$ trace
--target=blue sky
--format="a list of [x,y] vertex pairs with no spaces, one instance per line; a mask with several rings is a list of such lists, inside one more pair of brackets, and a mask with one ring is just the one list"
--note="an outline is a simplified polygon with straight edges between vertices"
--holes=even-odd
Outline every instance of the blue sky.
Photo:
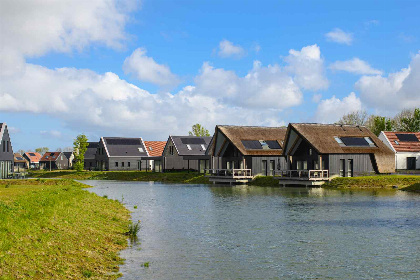
[[2,1],[0,9],[2,25],[0,95],[0,122],[6,122],[11,129],[14,149],[32,149],[46,145],[52,150],[69,146],[77,134],[84,133],[94,142],[102,136],[119,136],[142,137],[147,140],[166,140],[168,135],[186,134],[193,123],[200,122],[210,130],[217,124],[262,125],[285,125],[289,122],[335,122],[343,114],[357,110],[391,116],[404,108],[420,106],[420,36],[420,1],[125,1],[98,1],[94,3],[83,1],[62,1],[49,5],[36,1]]

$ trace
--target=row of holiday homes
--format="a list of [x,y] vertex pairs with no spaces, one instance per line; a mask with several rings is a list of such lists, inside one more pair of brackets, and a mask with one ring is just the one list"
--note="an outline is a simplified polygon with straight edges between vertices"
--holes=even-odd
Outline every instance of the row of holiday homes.
[[[258,175],[286,177],[308,177],[325,179],[337,176],[346,177],[360,176],[375,173],[392,173],[398,170],[411,170],[420,169],[420,133],[398,132],[382,132],[378,137],[365,127],[360,126],[329,124],[293,123],[286,127],[229,126],[217,125],[213,137],[183,136],[169,136],[168,141],[144,141],[140,138],[103,137],[97,142],[90,142],[85,155],[85,170],[151,170],[158,172],[181,170],[188,170],[211,173],[212,178],[223,178],[227,177],[248,179]],[[46,169],[64,169],[71,168],[73,157],[72,152],[47,152],[42,156],[36,153],[27,153],[14,157],[6,124],[0,124],[0,178],[5,178],[7,173],[11,172],[13,165],[26,161],[27,167]]]

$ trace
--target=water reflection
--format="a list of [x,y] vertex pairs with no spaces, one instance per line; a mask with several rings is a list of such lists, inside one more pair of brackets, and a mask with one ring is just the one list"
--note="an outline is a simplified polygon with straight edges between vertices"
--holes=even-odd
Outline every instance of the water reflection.
[[[133,220],[142,220],[142,226],[139,233],[139,241],[121,254],[126,260],[126,264],[120,267],[125,279],[304,279],[310,278],[329,279],[415,279],[419,274],[417,262],[419,256],[420,196],[397,191],[347,190],[333,190],[318,188],[276,188],[241,186],[173,185],[124,182],[87,181],[95,187],[89,190],[113,199],[124,197],[124,203],[132,212]],[[143,262],[150,262],[150,268],[140,267]]]

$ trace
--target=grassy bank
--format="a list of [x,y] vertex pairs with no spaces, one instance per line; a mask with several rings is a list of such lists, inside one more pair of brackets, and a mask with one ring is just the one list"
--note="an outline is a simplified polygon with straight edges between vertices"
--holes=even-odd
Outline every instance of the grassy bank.
[[265,187],[279,187],[279,181],[278,179],[274,179],[274,177],[270,176],[256,176],[252,181],[247,184],[249,185]]
[[400,189],[420,183],[420,176],[408,175],[378,175],[374,176],[352,177],[341,177],[332,179],[331,181],[323,185],[323,187],[338,188],[392,188],[396,186]]
[[168,172],[164,173],[156,172],[134,171],[84,171],[80,172],[71,170],[62,170],[60,171],[34,171],[30,172],[29,176],[35,178],[60,178],[84,180],[112,180],[135,181],[157,181],[167,183],[179,183],[202,184],[208,184],[209,180],[203,174],[199,174],[195,172]]
[[84,185],[70,180],[14,180],[0,181],[0,279],[81,279],[85,278],[102,279],[117,279],[118,267],[122,260],[118,256],[118,252],[127,246],[127,238],[125,234],[129,221],[129,213],[120,202],[100,197],[83,189]]

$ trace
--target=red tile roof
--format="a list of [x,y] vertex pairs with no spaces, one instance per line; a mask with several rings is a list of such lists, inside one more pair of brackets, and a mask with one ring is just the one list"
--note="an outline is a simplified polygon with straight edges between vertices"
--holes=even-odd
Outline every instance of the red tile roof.
[[164,148],[166,144],[166,141],[144,141],[145,144],[148,152],[150,156],[161,156],[163,153]]
[[56,161],[59,156],[62,153],[60,152],[46,152],[43,156],[40,161]]
[[[384,132],[385,136],[386,136],[396,152],[420,152],[420,132]],[[419,141],[415,142],[409,141],[402,141],[398,138],[396,134],[412,134],[416,136]],[[398,144],[395,142],[397,140]]]
[[39,162],[42,157],[39,153],[35,152],[26,152],[24,155],[29,159],[31,163],[39,163]]
[[27,161],[28,160],[24,159],[20,153],[14,153],[14,162],[17,163],[26,163]]

